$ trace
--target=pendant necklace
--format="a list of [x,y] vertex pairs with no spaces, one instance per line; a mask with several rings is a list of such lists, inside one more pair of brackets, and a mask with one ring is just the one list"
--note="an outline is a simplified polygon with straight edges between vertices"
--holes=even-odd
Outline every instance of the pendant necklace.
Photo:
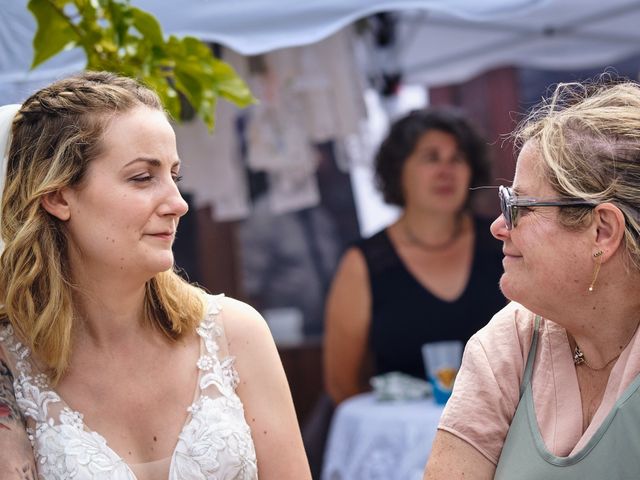
[[599,371],[603,370],[620,357],[622,353],[629,344],[633,338],[638,327],[637,325],[636,328],[629,338],[626,343],[614,357],[609,360],[602,366],[597,368],[590,365],[577,343],[573,353],[573,357],[574,365],[578,366],[583,365],[593,371]]
[[578,366],[583,365],[593,371],[599,371],[604,369],[610,365],[613,362],[619,358],[624,348],[620,352],[607,362],[601,367],[594,367],[589,364],[579,346],[576,344],[573,357],[574,365]]

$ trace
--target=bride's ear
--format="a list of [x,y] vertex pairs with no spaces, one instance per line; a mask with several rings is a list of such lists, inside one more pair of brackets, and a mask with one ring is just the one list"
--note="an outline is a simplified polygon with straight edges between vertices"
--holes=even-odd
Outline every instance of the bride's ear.
[[62,221],[65,221],[69,220],[71,213],[67,197],[69,191],[66,189],[61,189],[45,194],[41,199],[41,206],[50,214]]

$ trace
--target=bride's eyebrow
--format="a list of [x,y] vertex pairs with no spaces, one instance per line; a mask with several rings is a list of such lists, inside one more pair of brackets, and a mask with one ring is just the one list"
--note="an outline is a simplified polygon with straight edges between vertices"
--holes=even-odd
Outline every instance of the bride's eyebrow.
[[[125,164],[123,168],[125,168],[136,163],[142,162],[150,165],[154,167],[159,167],[163,164],[161,161],[155,158],[149,157],[138,157]],[[180,166],[181,162],[179,159],[171,164],[171,168],[174,168]]]

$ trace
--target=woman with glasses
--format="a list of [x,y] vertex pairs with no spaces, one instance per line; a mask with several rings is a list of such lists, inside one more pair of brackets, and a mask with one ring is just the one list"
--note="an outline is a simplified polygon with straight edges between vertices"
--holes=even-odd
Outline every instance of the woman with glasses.
[[327,300],[325,343],[325,376],[328,392],[336,403],[367,389],[370,376],[394,371],[426,379],[421,347],[424,343],[455,339],[465,343],[506,301],[499,291],[498,282],[502,270],[499,244],[488,233],[489,222],[473,215],[470,210],[469,188],[487,181],[489,170],[485,142],[460,112],[448,109],[426,109],[412,112],[394,123],[378,151],[375,161],[377,181],[386,202],[403,208],[399,219],[387,228],[353,246],[343,256]]
[[637,332],[640,321],[640,85],[630,82],[589,84],[560,84],[551,99],[535,109],[514,134],[521,147],[512,188],[498,188],[502,213],[492,224],[491,233],[503,242],[504,270],[499,286],[511,302],[468,342],[451,400],[445,408],[424,479],[569,479],[640,478],[640,339]]

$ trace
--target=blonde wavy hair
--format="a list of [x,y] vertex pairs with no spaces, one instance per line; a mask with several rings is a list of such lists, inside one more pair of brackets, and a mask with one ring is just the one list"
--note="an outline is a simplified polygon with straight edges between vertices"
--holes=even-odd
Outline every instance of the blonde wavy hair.
[[[533,141],[539,149],[542,159],[542,171],[550,185],[563,197],[587,199],[599,203],[611,202],[622,211],[626,222],[624,239],[625,247],[632,265],[640,271],[640,87],[637,83],[626,80],[616,80],[604,74],[599,80],[583,83],[559,83],[552,96],[537,106],[519,126],[514,133],[516,144],[521,147],[525,142]],[[579,229],[585,226],[590,219],[593,212],[592,208],[573,207],[560,209],[560,220],[566,228]]]
[[[57,82],[40,90],[25,101],[13,120],[5,184],[1,202],[0,229],[5,246],[0,258],[0,318],[10,322],[19,338],[29,347],[43,365],[54,383],[60,379],[68,365],[72,346],[72,331],[77,317],[67,255],[67,242],[65,224],[45,211],[41,204],[42,197],[64,187],[78,185],[83,179],[90,162],[102,153],[102,134],[114,114],[121,114],[141,105],[162,111],[161,102],[155,93],[134,80],[103,72],[86,72]],[[174,340],[195,329],[204,314],[203,291],[185,282],[173,269],[159,274],[146,283],[144,313],[149,323]]]

